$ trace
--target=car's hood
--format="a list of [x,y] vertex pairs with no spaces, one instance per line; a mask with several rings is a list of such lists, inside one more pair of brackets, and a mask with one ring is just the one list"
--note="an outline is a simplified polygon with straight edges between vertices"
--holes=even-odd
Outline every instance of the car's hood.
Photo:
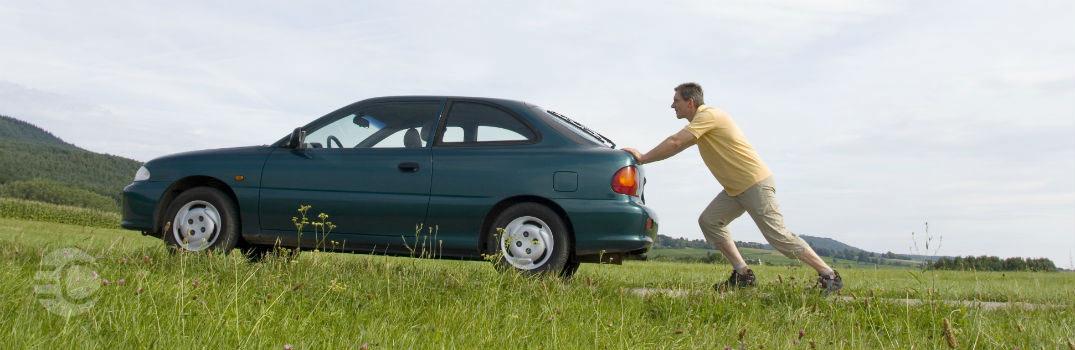
[[144,165],[151,173],[151,181],[173,181],[190,176],[208,176],[220,179],[233,177],[241,174],[250,177],[258,175],[265,160],[274,148],[267,146],[249,146],[245,147],[214,149],[186,152],[159,157],[148,162]]
[[228,157],[250,155],[266,154],[272,150],[271,146],[261,145],[259,146],[249,146],[226,148],[200,150],[177,153],[159,157],[148,162],[147,165],[151,164],[168,162],[182,160],[195,159],[205,159],[217,157]]

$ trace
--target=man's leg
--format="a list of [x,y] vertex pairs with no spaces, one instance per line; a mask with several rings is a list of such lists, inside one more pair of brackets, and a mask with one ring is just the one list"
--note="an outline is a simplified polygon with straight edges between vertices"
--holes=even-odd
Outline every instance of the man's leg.
[[705,239],[713,246],[720,251],[739,273],[746,273],[747,266],[731,238],[730,233],[727,227],[733,220],[742,215],[744,209],[735,198],[722,191],[711,202],[699,216],[698,222]]
[[796,258],[815,269],[820,275],[832,275],[833,271],[829,265],[817,255],[815,251],[804,241],[785,227],[783,217],[780,212],[778,203],[775,196],[775,187],[771,177],[756,184],[737,197],[744,208],[750,215],[757,225],[763,235],[774,248],[789,257]]

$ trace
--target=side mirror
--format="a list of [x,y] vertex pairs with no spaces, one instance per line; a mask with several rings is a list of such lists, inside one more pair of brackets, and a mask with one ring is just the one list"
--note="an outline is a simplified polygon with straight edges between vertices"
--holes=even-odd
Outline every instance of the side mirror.
[[304,140],[306,135],[306,131],[301,128],[295,128],[292,133],[290,137],[288,142],[287,147],[293,149],[302,149],[304,144]]
[[368,128],[370,125],[370,121],[356,114],[353,119],[353,123],[363,128]]

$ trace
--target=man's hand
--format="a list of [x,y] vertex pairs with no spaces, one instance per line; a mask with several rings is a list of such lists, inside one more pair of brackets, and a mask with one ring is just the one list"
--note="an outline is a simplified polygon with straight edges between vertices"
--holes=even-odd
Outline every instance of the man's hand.
[[622,150],[632,155],[637,162],[642,163],[642,154],[637,150],[633,148],[623,148]]

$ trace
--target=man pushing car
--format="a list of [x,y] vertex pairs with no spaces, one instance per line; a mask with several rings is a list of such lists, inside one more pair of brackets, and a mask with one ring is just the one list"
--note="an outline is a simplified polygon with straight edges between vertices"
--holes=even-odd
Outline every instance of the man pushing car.
[[702,86],[692,82],[676,86],[672,105],[677,117],[688,120],[688,125],[644,154],[633,148],[623,148],[642,164],[656,162],[670,157],[697,143],[702,160],[717,180],[724,188],[701,213],[698,223],[707,241],[722,253],[733,266],[732,274],[726,281],[715,284],[714,288],[722,290],[732,287],[750,287],[755,285],[755,276],[742,257],[730,235],[728,225],[746,211],[754,221],[763,235],[772,246],[786,256],[800,260],[818,271],[818,285],[824,294],[838,292],[843,285],[840,275],[821,259],[806,242],[786,228],[775,195],[776,191],[771,172],[730,116],[722,110],[704,104]]

